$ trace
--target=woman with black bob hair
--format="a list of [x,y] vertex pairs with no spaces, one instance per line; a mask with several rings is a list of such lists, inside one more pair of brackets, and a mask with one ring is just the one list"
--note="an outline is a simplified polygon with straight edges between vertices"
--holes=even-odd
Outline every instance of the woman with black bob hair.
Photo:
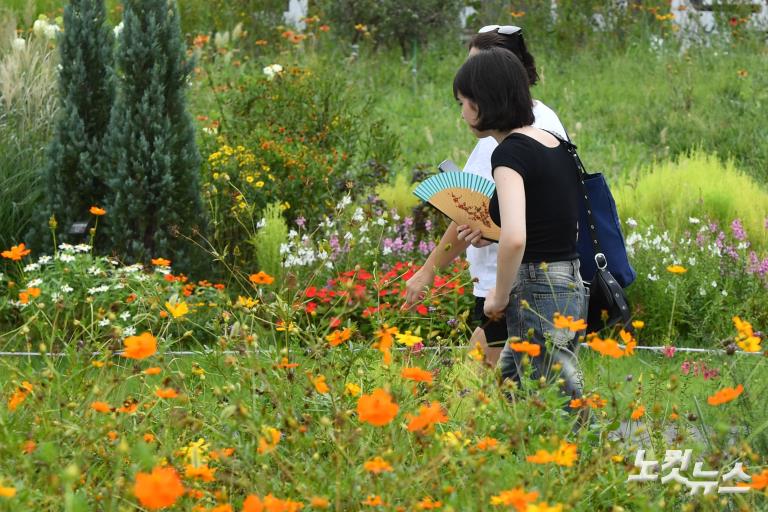
[[[579,173],[568,147],[549,132],[531,126],[534,120],[532,99],[529,90],[528,74],[519,59],[507,49],[492,48],[478,51],[461,66],[454,79],[453,92],[460,105],[463,118],[477,138],[491,136],[499,143],[491,157],[492,173],[496,188],[489,207],[490,216],[501,228],[497,260],[496,285],[485,298],[484,313],[489,317],[505,314],[509,340],[502,351],[499,362],[502,379],[512,379],[519,384],[523,371],[523,351],[515,351],[516,343],[526,341],[539,346],[540,353],[532,358],[534,378],[551,377],[554,369],[559,375],[563,392],[571,398],[581,397],[584,379],[576,356],[579,335],[566,328],[555,328],[553,321],[556,314],[581,320],[585,314],[585,289],[580,275],[576,240],[580,192]],[[465,238],[475,246],[487,245],[476,230]]]
[[[472,348],[479,345],[484,353],[486,363],[494,367],[508,338],[505,318],[501,317],[490,319],[484,313],[484,302],[489,290],[495,286],[497,253],[497,243],[481,247],[473,247],[464,239],[472,233],[468,226],[451,222],[438,244],[421,267],[406,283],[406,304],[412,305],[421,300],[434,281],[436,270],[447,267],[455,257],[465,251],[473,283],[472,290],[475,300],[472,315],[473,330],[470,341]],[[528,83],[531,87],[538,82],[539,76],[537,72],[534,58],[528,50],[521,27],[506,25],[490,25],[481,28],[471,39],[468,46],[470,57],[479,51],[494,48],[504,48],[513,52],[523,64],[526,70]],[[492,180],[491,167],[491,156],[498,144],[492,136],[478,139],[464,167],[464,171]],[[542,102],[533,99],[534,126],[555,132],[566,139],[565,129],[554,111]]]

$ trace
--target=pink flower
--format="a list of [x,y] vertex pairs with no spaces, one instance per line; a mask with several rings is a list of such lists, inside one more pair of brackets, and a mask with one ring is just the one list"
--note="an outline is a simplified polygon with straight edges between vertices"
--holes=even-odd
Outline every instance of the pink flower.
[[686,360],[681,365],[681,371],[684,375],[688,375],[690,372],[690,362]]
[[421,342],[417,342],[411,346],[411,351],[413,354],[417,354],[421,352],[424,348],[424,344]]
[[674,357],[676,350],[675,346],[668,345],[664,347],[662,351],[665,357],[670,358]]

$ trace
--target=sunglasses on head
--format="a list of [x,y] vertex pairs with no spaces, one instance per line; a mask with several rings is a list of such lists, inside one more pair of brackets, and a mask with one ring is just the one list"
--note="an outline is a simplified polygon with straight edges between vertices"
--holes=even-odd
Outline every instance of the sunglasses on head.
[[511,35],[516,34],[522,32],[522,28],[517,26],[507,25],[489,25],[479,28],[478,33],[483,33],[495,31],[498,31],[499,34]]

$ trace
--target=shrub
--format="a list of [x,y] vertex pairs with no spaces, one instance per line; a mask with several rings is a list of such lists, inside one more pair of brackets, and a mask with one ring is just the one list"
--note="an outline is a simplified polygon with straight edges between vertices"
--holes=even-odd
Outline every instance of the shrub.
[[680,157],[677,161],[671,161],[656,165],[649,170],[642,172],[635,182],[616,188],[615,193],[618,208],[623,218],[634,218],[644,223],[653,223],[659,228],[670,231],[674,237],[688,227],[688,218],[712,218],[722,225],[726,225],[736,218],[740,219],[758,249],[768,247],[768,231],[765,224],[768,217],[768,192],[752,179],[737,170],[732,161],[722,162],[715,156],[694,150],[689,155]]
[[58,77],[61,109],[56,120],[55,133],[48,147],[48,161],[44,172],[45,206],[39,220],[33,228],[37,234],[36,241],[44,240],[48,218],[52,215],[62,227],[61,240],[67,242],[74,241],[67,230],[76,221],[80,221],[91,205],[103,205],[107,195],[106,183],[99,167],[103,164],[104,139],[114,98],[113,53],[113,31],[106,23],[106,13],[103,1],[72,0],[64,11],[65,30],[59,37],[60,64]]
[[151,257],[172,256],[180,269],[188,271],[192,265],[193,247],[177,235],[195,236],[206,228],[198,186],[200,157],[195,141],[194,125],[186,109],[185,88],[193,64],[186,56],[180,32],[177,3],[164,0],[126,1],[123,21],[124,27],[118,39],[117,66],[120,78],[117,98],[111,115],[107,151],[112,157],[107,164],[110,195],[107,204],[109,233],[112,249],[119,254],[138,261],[148,261]]
[[282,258],[281,247],[288,237],[288,228],[282,214],[281,204],[274,203],[267,206],[263,212],[264,216],[263,225],[253,237],[250,241],[254,247],[256,252],[256,260],[260,269],[277,278],[282,275]]
[[464,4],[456,0],[426,0],[418,2],[409,2],[401,0],[366,1],[352,0],[324,0],[318,3],[321,15],[330,19],[333,26],[338,28],[339,32],[356,42],[362,37],[372,39],[376,46],[392,47],[396,45],[401,49],[403,57],[410,55],[416,44],[423,44],[434,38],[458,33],[459,25],[459,13]]

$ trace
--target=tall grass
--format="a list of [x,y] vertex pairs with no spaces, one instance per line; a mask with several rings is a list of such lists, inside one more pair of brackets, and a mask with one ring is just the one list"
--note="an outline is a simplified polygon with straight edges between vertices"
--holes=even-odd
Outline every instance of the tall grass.
[[55,51],[46,40],[32,36],[26,39],[24,48],[13,47],[12,41],[16,36],[14,31],[16,24],[13,18],[7,16],[0,23],[0,103],[0,187],[3,191],[0,201],[0,244],[4,247],[19,241],[40,197],[39,169],[45,159],[45,151],[58,107],[56,91],[56,74],[57,56]]

